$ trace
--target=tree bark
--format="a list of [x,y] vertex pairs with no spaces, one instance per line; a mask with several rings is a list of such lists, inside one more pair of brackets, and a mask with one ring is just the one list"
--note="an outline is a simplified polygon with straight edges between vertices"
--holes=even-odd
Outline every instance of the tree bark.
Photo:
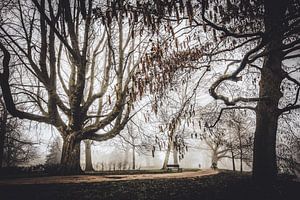
[[272,182],[275,181],[277,174],[276,151],[276,135],[278,122],[279,112],[278,106],[279,100],[282,96],[280,89],[281,83],[284,77],[282,67],[281,69],[282,59],[282,51],[277,49],[282,44],[283,32],[282,34],[283,26],[283,20],[286,9],[286,2],[282,0],[279,1],[265,0],[265,25],[266,33],[269,38],[267,38],[269,42],[266,46],[265,51],[270,51],[265,58],[261,72],[260,89],[259,97],[267,97],[268,99],[263,101],[259,101],[256,108],[256,126],[254,142],[253,169],[253,178],[258,183]]
[[90,171],[94,171],[92,163],[91,147],[91,142],[90,140],[86,140],[84,141],[85,145],[85,171],[89,172]]
[[80,165],[80,141],[77,141],[76,138],[75,134],[69,134],[71,135],[67,135],[64,139],[62,151],[61,164],[61,173],[64,174],[78,174],[82,172]]

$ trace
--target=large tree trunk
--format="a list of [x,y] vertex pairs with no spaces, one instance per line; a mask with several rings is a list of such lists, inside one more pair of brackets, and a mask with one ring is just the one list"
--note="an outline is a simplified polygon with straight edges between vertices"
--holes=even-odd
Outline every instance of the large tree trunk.
[[80,165],[80,141],[77,141],[75,135],[76,134],[70,134],[64,138],[62,151],[61,164],[61,173],[64,174],[78,174],[82,172]]
[[[275,145],[276,147],[276,138],[277,124],[278,116],[275,114],[274,116],[274,111],[271,106],[267,107],[266,105],[258,105],[258,110],[256,119],[257,121],[255,136],[254,143],[253,168],[253,177],[257,182],[273,181],[276,177],[277,173],[276,154]],[[263,104],[262,102],[258,104]]]
[[89,140],[86,140],[84,141],[85,145],[85,171],[89,172],[90,171],[94,171],[92,163],[91,143],[93,143]]
[[276,151],[276,136],[279,113],[278,107],[279,99],[283,96],[279,88],[284,77],[283,71],[281,67],[282,59],[282,52],[278,49],[282,42],[282,35],[283,25],[282,21],[285,10],[286,10],[285,1],[277,1],[265,0],[265,23],[269,41],[266,47],[265,51],[270,51],[265,58],[261,72],[260,89],[259,97],[268,97],[268,100],[259,101],[256,108],[256,128],[254,142],[253,169],[253,177],[255,181],[259,183],[272,182],[276,179],[277,174]]

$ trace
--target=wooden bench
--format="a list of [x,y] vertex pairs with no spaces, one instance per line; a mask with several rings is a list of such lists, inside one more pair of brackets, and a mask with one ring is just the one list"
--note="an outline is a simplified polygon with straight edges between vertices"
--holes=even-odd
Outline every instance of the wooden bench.
[[177,169],[178,172],[182,172],[182,168],[180,168],[178,164],[168,164],[167,167],[167,171],[172,171],[172,169]]

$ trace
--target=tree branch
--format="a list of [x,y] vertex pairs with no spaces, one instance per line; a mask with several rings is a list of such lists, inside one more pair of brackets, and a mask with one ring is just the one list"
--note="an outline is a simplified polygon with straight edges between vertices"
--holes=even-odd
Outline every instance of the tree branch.
[[4,55],[3,60],[3,73],[0,73],[0,83],[3,95],[3,98],[5,102],[6,106],[7,109],[12,116],[21,118],[22,119],[27,119],[39,122],[42,122],[50,124],[50,119],[47,117],[33,114],[21,111],[16,108],[12,95],[9,84],[9,68],[10,58],[10,54],[3,44],[0,41],[0,48],[2,51]]
[[228,107],[222,108],[216,120],[213,125],[208,126],[208,128],[212,128],[216,126],[216,125],[220,119],[224,110],[240,109],[249,109],[255,111],[256,111],[254,107],[248,106],[237,106],[233,107]]
[[226,80],[235,81],[235,82],[239,80],[237,76],[246,66],[248,64],[248,60],[249,56],[263,48],[265,44],[265,41],[261,41],[261,43],[254,48],[247,52],[245,56],[243,58],[239,67],[231,74],[225,74],[219,77],[211,86],[209,90],[210,95],[214,98],[217,99],[223,100],[226,105],[230,106],[234,106],[236,103],[241,102],[253,102],[265,99],[266,98],[250,98],[238,97],[231,100],[229,100],[229,98],[222,95],[217,94],[216,90],[219,85],[224,81]]

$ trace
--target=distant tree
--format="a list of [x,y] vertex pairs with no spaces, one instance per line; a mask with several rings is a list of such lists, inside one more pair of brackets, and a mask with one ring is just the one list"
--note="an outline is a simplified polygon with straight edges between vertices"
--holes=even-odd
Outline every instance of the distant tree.
[[[123,169],[125,169],[127,165],[128,166],[132,168],[131,169],[135,170],[137,166],[136,159],[137,155],[142,155],[149,156],[149,151],[151,148],[151,143],[148,141],[151,141],[151,137],[154,133],[151,131],[147,132],[147,131],[143,125],[143,120],[136,116],[135,117],[131,119],[119,136],[120,140],[116,141],[117,143],[118,148],[121,148],[125,153],[125,155],[123,163]],[[140,114],[136,114],[141,116],[141,112]],[[131,157],[130,155],[129,153],[131,153]]]
[[[277,141],[278,139],[277,146],[277,156],[278,168],[280,172],[285,173],[292,174],[294,175],[300,172],[300,153],[299,155],[300,149],[300,135],[299,133],[300,127],[296,120],[291,120],[294,118],[298,118],[300,114],[299,111],[294,111],[288,115],[283,115],[280,120],[279,122],[281,126],[280,125]],[[294,116],[291,119],[290,115]]]
[[228,140],[228,133],[226,124],[223,121],[219,123],[219,125],[213,128],[205,128],[203,133],[199,133],[199,136],[201,140],[203,140],[206,145],[207,145],[208,149],[211,153],[211,168],[213,169],[217,169],[218,167],[218,162],[222,159],[228,157],[228,153],[232,150],[228,144],[227,146]]
[[45,164],[48,165],[55,165],[60,164],[61,159],[62,147],[62,141],[60,137],[58,135],[57,138],[56,136],[50,145],[49,148],[49,152],[46,157],[46,161]]
[[92,141],[90,140],[84,140],[85,148],[85,171],[94,171],[92,161],[92,150],[91,152],[92,145]]
[[[243,110],[230,110],[220,115],[220,109],[223,105],[213,101],[200,110],[197,114],[202,119],[199,122],[200,133],[198,130],[198,136],[204,143],[209,148],[203,148],[211,151],[212,164],[213,168],[217,167],[218,161],[224,158],[230,158],[232,161],[233,170],[236,170],[235,162],[236,158],[240,160],[240,171],[243,171],[243,163],[250,165],[252,162],[253,140],[254,126],[254,116],[251,111]],[[217,123],[212,126],[208,125],[212,123],[217,121]]]
[[229,147],[233,157],[232,159],[239,159],[240,161],[240,170],[242,173],[243,169],[243,163],[245,163],[250,166],[253,160],[252,158],[253,154],[253,142],[254,124],[254,120],[253,115],[250,110],[250,112],[239,110],[234,110],[229,113],[229,114],[227,118],[227,122],[229,125],[229,132],[231,139],[227,140],[226,145]]
[[37,150],[34,143],[24,134],[26,130],[22,121],[18,119],[11,116],[7,111],[5,105],[3,101],[2,96],[0,96],[0,114],[1,112],[0,119],[0,167],[8,167],[27,164],[28,163],[37,157]]

